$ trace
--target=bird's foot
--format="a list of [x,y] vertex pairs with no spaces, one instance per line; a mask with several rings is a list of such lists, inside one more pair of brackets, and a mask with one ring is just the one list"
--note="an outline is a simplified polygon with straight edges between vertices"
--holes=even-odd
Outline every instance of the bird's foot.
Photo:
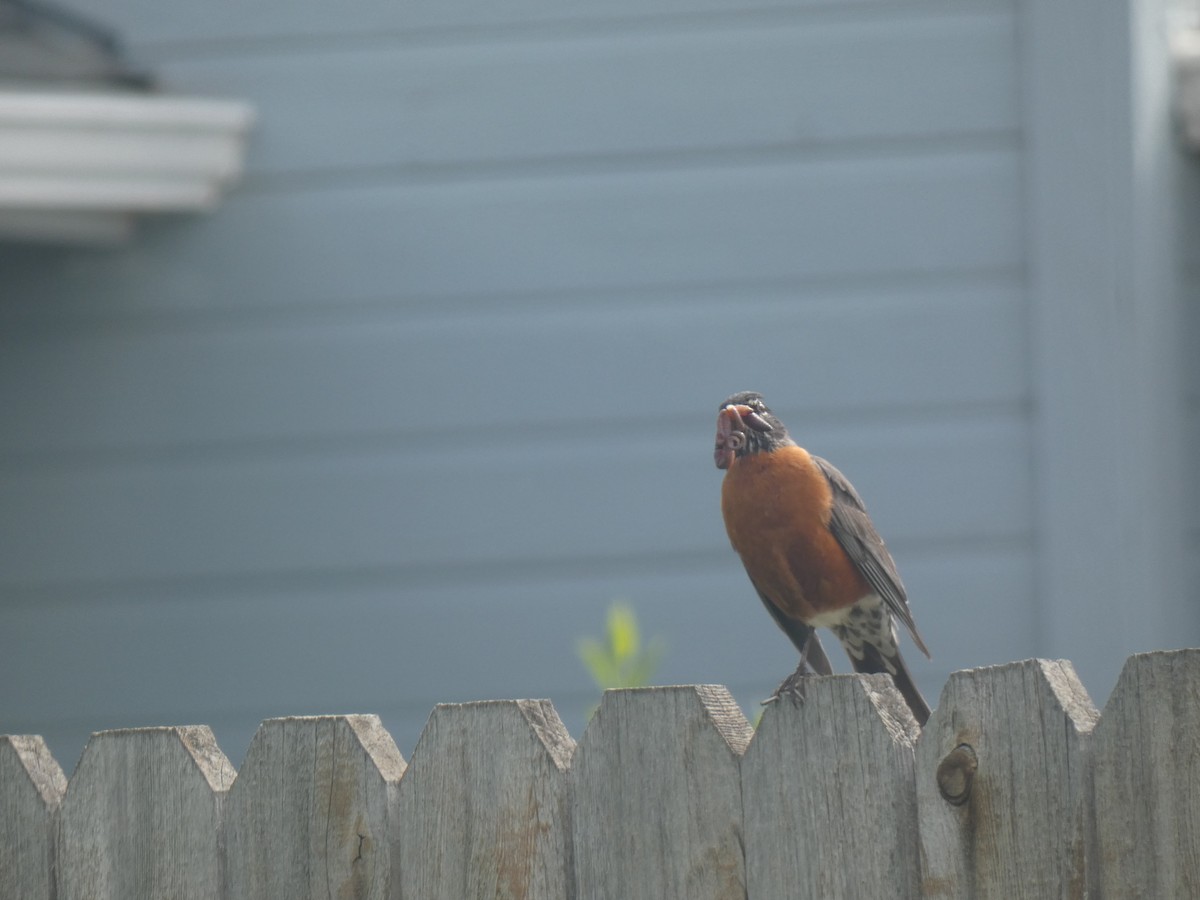
[[788,697],[797,703],[803,703],[806,695],[807,679],[815,673],[809,668],[806,661],[802,660],[796,670],[781,683],[770,697],[762,701],[761,705],[768,705],[777,701],[782,697]]

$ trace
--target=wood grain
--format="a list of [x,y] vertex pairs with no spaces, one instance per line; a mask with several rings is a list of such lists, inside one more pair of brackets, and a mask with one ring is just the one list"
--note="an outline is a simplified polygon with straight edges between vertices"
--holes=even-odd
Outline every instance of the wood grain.
[[55,815],[67,786],[67,779],[40,736],[0,736],[0,897],[27,900],[52,900],[55,896],[54,870],[55,866]]
[[1096,729],[1093,742],[1097,844],[1097,897],[1127,900],[1193,896],[1200,888],[1200,756],[1200,649],[1143,653],[1128,658]]
[[[1061,898],[1067,900],[1086,896],[1090,809],[1087,769],[1087,741],[1099,715],[1068,661],[1033,660],[954,673],[943,691],[935,714],[926,726],[917,748],[917,797],[919,808],[923,896],[927,898]],[[946,757],[965,744],[978,759],[969,794],[956,805],[943,797],[939,787],[939,769]]]
[[128,900],[132,898],[168,897],[174,900],[217,900],[222,896],[220,844],[222,804],[235,773],[207,725],[106,731],[93,736],[70,780],[59,812],[58,900]]
[[396,790],[405,762],[377,716],[358,715],[272,719],[262,723],[251,744],[226,802],[227,897],[248,900],[270,897],[322,900],[329,897],[389,898],[394,879],[391,845]]
[[809,679],[803,703],[786,696],[768,707],[741,764],[749,900],[776,898],[890,897],[917,898],[920,878],[915,793],[914,747],[920,730],[890,677],[849,675]]
[[395,838],[400,875],[400,900],[550,900],[572,896],[570,813],[568,771],[574,744],[549,700],[515,700],[438,705],[431,715],[400,786]]
[[578,900],[743,900],[746,890],[742,838],[742,802],[737,763],[751,736],[750,727],[725,687],[691,686],[608,691],[580,741],[573,764],[575,867]]

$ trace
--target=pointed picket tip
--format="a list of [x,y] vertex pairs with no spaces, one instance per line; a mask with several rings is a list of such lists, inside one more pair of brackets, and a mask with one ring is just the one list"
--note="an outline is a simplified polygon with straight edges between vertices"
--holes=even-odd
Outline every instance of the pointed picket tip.
[[376,714],[346,714],[342,715],[280,717],[263,720],[252,739],[247,752],[247,758],[256,748],[254,744],[271,732],[295,728],[305,730],[344,727],[348,736],[352,736],[362,750],[371,760],[383,779],[398,780],[402,775],[406,764],[394,740]]
[[46,812],[57,808],[67,787],[67,779],[61,768],[50,752],[42,737],[38,735],[0,735],[0,783],[9,784],[17,772],[23,773],[29,789],[33,791]]
[[786,695],[766,705],[757,730],[746,754],[747,759],[751,759],[756,744],[778,730],[807,735],[815,729],[830,735],[846,722],[852,722],[856,728],[870,727],[882,729],[881,735],[900,746],[913,750],[922,730],[889,675],[849,675],[811,676],[805,682],[805,694],[802,700]]
[[40,736],[0,736],[0,897],[21,898],[25,900],[49,900],[52,896],[54,856],[53,820],[67,786],[66,777]]
[[926,726],[920,744],[930,753],[935,745],[946,751],[965,742],[979,754],[989,734],[996,735],[1005,744],[1003,732],[985,727],[1001,717],[1014,718],[1018,724],[1030,717],[1053,719],[1060,717],[1076,736],[1089,735],[1101,716],[1077,675],[1070,660],[1031,659],[953,672],[942,689],[938,705]]
[[1086,774],[1088,743],[1099,714],[1068,660],[1030,660],[952,673],[917,745],[917,785],[924,892],[926,896],[966,896],[974,883],[993,885],[997,895],[1077,896],[1085,890],[1090,799]]
[[386,898],[392,883],[391,849],[394,791],[406,767],[402,756],[377,715],[343,715],[266,719],[255,733],[239,773],[228,795],[225,825],[229,898],[339,896]]
[[709,685],[608,690],[580,740],[572,766],[575,867],[578,900],[620,897],[624,900],[688,900],[745,896],[745,864],[741,832],[742,804],[739,764],[753,731],[726,687]]
[[[596,713],[586,727],[581,745],[592,729],[602,729],[606,717],[623,716],[649,710],[661,711],[663,717],[656,721],[671,722],[699,714],[724,742],[732,754],[740,757],[749,745],[755,731],[726,686],[702,684],[609,689],[605,691]],[[644,727],[654,727],[656,719],[654,713],[645,722]]]
[[1200,648],[1185,648],[1173,650],[1158,650],[1134,654],[1127,658],[1104,710],[1105,717],[1112,710],[1128,711],[1140,707],[1145,708],[1144,700],[1151,699],[1156,702],[1169,701],[1173,713],[1186,712],[1197,707],[1194,691],[1200,681]]
[[948,713],[938,714],[950,707],[968,706],[991,698],[998,700],[1005,695],[995,690],[999,684],[1015,684],[1023,688],[1025,700],[1032,701],[1031,690],[1051,701],[1078,733],[1085,734],[1091,731],[1099,719],[1100,714],[1083,685],[1070,661],[1031,658],[999,665],[954,671],[943,688],[937,709],[931,717],[930,724],[936,721],[941,728],[947,725]]
[[210,727],[206,725],[161,726],[115,729],[91,733],[68,787],[68,796],[81,771],[86,771],[85,766],[104,754],[125,755],[138,752],[149,746],[170,753],[175,746],[194,764],[196,774],[200,776],[211,790],[218,792],[227,791],[236,776],[236,771],[219,746]]
[[750,896],[813,898],[860,896],[915,897],[919,879],[914,750],[921,729],[888,675],[838,675],[806,679],[803,701],[786,695],[768,706],[741,764],[748,891]]
[[413,751],[410,764],[398,788],[395,838],[400,876],[400,896],[436,900],[458,900],[465,897],[520,897],[529,900],[548,900],[572,895],[569,767],[575,745],[549,700],[505,700],[438,705],[433,711]]
[[369,756],[382,777],[388,780],[398,780],[406,769],[406,763],[392,736],[384,727],[379,717],[373,714],[368,715],[356,714],[341,717],[358,740],[363,751]]
[[1190,826],[1200,805],[1200,786],[1194,749],[1200,745],[1200,648],[1135,654],[1127,659],[1093,737],[1094,778],[1093,783],[1096,815],[1097,875],[1108,896],[1191,896],[1200,882],[1200,829]]
[[236,774],[207,725],[110,730],[93,734],[68,785],[59,810],[58,900],[171,896],[180,900],[215,900],[221,895],[220,830],[222,801]]
[[440,726],[451,721],[472,720],[482,717],[497,716],[516,724],[516,716],[527,727],[531,736],[537,740],[549,761],[561,772],[567,772],[576,745],[549,699],[517,699],[512,700],[485,700],[460,703],[442,703],[435,706],[421,735],[422,739],[431,725]]

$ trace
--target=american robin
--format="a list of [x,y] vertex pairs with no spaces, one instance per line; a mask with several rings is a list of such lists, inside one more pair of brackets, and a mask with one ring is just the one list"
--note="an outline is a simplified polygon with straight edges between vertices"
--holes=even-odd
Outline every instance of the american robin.
[[726,470],[722,487],[722,511],[728,535],[764,605],[802,654],[799,667],[776,691],[802,690],[804,674],[833,672],[814,629],[828,626],[840,640],[856,673],[890,673],[918,723],[923,726],[931,714],[900,654],[895,619],[900,619],[920,651],[930,656],[913,619],[896,566],[854,487],[834,466],[797,445],[757,392],[739,392],[720,405],[714,455],[717,467]]

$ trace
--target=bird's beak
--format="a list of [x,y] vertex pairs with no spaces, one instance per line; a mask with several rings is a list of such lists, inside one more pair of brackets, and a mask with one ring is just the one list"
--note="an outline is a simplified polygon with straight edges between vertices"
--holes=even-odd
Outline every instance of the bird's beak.
[[720,469],[728,469],[734,462],[737,452],[745,446],[747,438],[746,433],[748,427],[760,432],[773,430],[771,425],[748,406],[741,404],[732,404],[722,409],[718,415],[717,430],[714,453],[715,464]]

